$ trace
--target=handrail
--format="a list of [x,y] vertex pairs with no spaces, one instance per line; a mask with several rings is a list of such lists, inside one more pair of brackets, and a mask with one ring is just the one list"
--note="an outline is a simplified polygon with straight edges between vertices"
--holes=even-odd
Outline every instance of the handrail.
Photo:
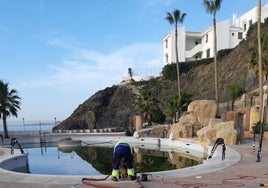
[[2,146],[4,142],[3,138],[3,135],[1,133],[0,135],[2,143]]
[[224,139],[222,138],[217,138],[217,140],[215,142],[211,151],[211,153],[208,158],[210,159],[210,157],[211,159],[214,153],[217,148],[217,146],[221,144],[222,146],[222,160],[226,159],[225,158],[225,153],[226,147],[224,141]]
[[11,144],[10,142],[11,148],[11,154],[14,154],[14,145],[17,144],[20,150],[21,154],[25,154],[24,153],[23,149],[19,143],[16,138],[11,138]]

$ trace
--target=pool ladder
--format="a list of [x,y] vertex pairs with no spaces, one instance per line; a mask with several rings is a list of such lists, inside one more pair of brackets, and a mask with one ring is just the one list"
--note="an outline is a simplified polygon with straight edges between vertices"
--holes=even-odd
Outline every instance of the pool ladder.
[[14,154],[14,148],[15,144],[17,144],[20,150],[21,154],[24,154],[24,150],[23,149],[19,143],[16,138],[11,138],[11,143],[10,141],[11,149],[11,154]]

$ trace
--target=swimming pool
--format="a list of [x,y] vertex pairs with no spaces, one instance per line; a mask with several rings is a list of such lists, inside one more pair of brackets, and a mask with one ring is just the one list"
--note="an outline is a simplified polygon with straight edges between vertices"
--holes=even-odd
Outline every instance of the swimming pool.
[[[81,147],[71,151],[61,151],[55,144],[50,146],[42,147],[28,147],[23,150],[28,153],[29,169],[30,173],[35,174],[60,175],[84,175],[93,176],[110,174],[112,170],[112,163],[113,149],[110,145],[94,146]],[[162,171],[178,169],[196,165],[201,164],[203,160],[202,158],[194,157],[189,154],[174,152],[168,152],[157,149],[139,148],[134,148],[135,152],[134,159],[135,168],[137,173]]]
[[[94,176],[100,174],[106,175],[111,173],[112,167],[112,149],[115,143],[120,140],[126,140],[133,145],[135,152],[135,168],[137,173],[149,172],[154,173],[167,171],[189,167],[203,163],[203,159],[207,159],[207,150],[202,146],[197,143],[186,140],[177,141],[171,139],[128,137],[109,134],[97,133],[74,133],[70,134],[60,133],[51,133],[45,135],[45,140],[43,135],[26,137],[18,137],[17,139],[29,156],[29,172],[33,174],[66,175],[83,175]],[[71,137],[74,140],[82,140],[89,147],[82,147],[81,150],[67,151],[62,151],[57,148],[58,146],[57,142],[63,138],[67,138]],[[99,146],[94,149],[90,146]],[[80,161],[74,163],[76,159]]]

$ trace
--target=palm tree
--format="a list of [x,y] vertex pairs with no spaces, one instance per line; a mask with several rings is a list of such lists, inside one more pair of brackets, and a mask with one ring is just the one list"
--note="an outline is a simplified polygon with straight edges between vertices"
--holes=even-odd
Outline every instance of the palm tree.
[[[265,70],[263,70],[265,77],[266,86],[268,86],[268,33],[266,32],[263,37],[262,46],[262,51],[263,69]],[[266,95],[267,97],[267,87],[265,93]],[[266,102],[266,106],[268,103],[268,99]]]
[[131,80],[132,80],[133,76],[133,72],[132,68],[129,67],[128,70],[128,74]]
[[153,96],[152,98],[151,92],[147,90],[143,90],[140,94],[137,95],[134,102],[134,106],[136,110],[137,110],[139,115],[143,117],[148,123],[148,125],[151,125],[152,115],[152,114],[157,108],[157,102],[155,98]]
[[262,63],[262,53],[261,36],[261,0],[258,0],[258,9],[257,26],[257,30],[258,52],[258,56],[259,74],[259,95],[260,99],[259,103],[260,107],[260,119],[259,117],[261,124],[261,138],[259,143],[259,147],[257,155],[257,162],[260,162],[261,151],[262,149],[263,131],[263,94],[263,80]]
[[[262,80],[263,78],[265,81],[267,86],[268,84],[268,33],[265,33],[262,39],[261,40],[261,47],[262,67],[262,74],[259,74],[259,56],[258,39],[257,41],[253,46],[249,48],[250,58],[250,62],[249,60],[250,66],[254,71],[254,73],[258,76],[262,76]],[[267,99],[267,103],[268,105],[268,101]],[[263,80],[261,81],[264,82]],[[260,116],[261,118],[261,115]]]
[[229,87],[229,96],[231,100],[231,106],[233,112],[234,110],[234,104],[235,100],[239,97],[245,92],[243,88],[236,82],[234,83],[232,83]]
[[179,117],[183,111],[186,111],[188,106],[191,101],[192,94],[182,93],[181,98],[178,97],[178,95],[174,95],[169,98],[168,99],[166,103],[165,102],[164,112],[167,117],[167,118],[172,120],[172,124],[174,122],[176,122],[176,113],[179,112]]
[[177,42],[178,36],[178,28],[177,30],[178,23],[183,23],[184,20],[186,16],[186,13],[183,13],[181,14],[180,10],[176,9],[172,12],[173,13],[167,12],[167,15],[165,19],[169,22],[170,25],[174,25],[175,27],[175,44],[176,62],[177,75],[178,83],[178,94],[179,98],[181,97],[180,78],[180,74],[178,53],[178,46]]
[[[262,73],[261,75],[263,80],[262,80],[265,85],[268,85],[268,33],[265,33],[263,37],[262,39],[261,37],[261,46],[262,68]],[[249,48],[250,58],[249,60],[250,66],[253,70],[257,77],[259,74],[259,57],[258,40],[253,46]],[[268,99],[266,104],[267,106],[268,104]],[[263,95],[265,92],[266,91],[263,91]],[[266,92],[267,94],[267,91]]]
[[172,125],[175,121],[176,123],[176,112],[178,112],[180,110],[179,101],[180,100],[178,96],[179,95],[173,95],[175,96],[171,96],[167,101],[164,108],[164,112],[168,119],[172,119],[171,120]]
[[217,12],[220,8],[222,0],[204,0],[203,4],[204,4],[205,7],[207,12],[213,15],[213,22],[214,46],[214,62],[215,80],[215,99],[217,106],[217,112],[218,110],[218,104],[219,100],[218,91],[218,73],[217,56],[217,42],[216,25],[216,14]]
[[22,99],[17,95],[17,90],[13,89],[9,90],[8,85],[8,83],[4,83],[1,79],[0,82],[0,120],[2,117],[3,121],[3,126],[4,134],[4,138],[9,138],[7,128],[7,123],[6,121],[7,117],[11,115],[17,117],[17,110],[20,109],[20,101],[18,100]]

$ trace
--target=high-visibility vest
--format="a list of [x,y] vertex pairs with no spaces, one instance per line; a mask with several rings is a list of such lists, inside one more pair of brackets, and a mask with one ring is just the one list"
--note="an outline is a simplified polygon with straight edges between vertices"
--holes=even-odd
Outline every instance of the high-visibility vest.
[[124,141],[120,141],[116,143],[114,147],[114,153],[116,148],[118,145],[125,145],[129,147],[132,155],[133,153],[133,149],[131,145],[132,144],[127,143],[129,142]]

